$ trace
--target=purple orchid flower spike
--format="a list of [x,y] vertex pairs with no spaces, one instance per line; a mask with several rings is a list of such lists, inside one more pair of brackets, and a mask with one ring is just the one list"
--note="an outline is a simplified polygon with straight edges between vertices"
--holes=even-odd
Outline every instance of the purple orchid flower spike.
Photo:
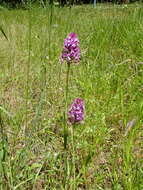
[[63,61],[65,60],[69,65],[71,62],[78,63],[80,59],[80,54],[79,41],[76,34],[74,33],[70,33],[68,37],[66,39],[65,37],[64,44],[64,45],[61,57],[61,63],[65,62]]
[[80,98],[76,98],[72,103],[69,109],[68,114],[68,123],[70,124],[74,124],[78,123],[77,124],[81,123],[84,119],[84,101]]

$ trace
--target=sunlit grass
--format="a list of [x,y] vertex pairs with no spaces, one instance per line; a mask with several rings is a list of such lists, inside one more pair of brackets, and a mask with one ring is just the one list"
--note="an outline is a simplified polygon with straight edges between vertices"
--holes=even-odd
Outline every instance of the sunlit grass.
[[[64,189],[64,174],[63,121],[64,123],[63,113],[65,109],[65,102],[64,98],[65,92],[66,68],[66,64],[59,64],[59,58],[63,44],[63,39],[71,32],[77,33],[79,38],[82,57],[79,65],[71,65],[69,78],[68,99],[68,105],[75,98],[80,97],[85,100],[86,116],[84,124],[78,126],[74,132],[74,143],[76,147],[74,154],[75,170],[75,174],[76,178],[73,183],[73,176],[71,175],[72,163],[72,140],[70,134],[72,129],[69,129],[67,157],[68,161],[67,176],[68,182],[65,189],[71,189],[76,181],[76,189],[92,189],[139,190],[143,189],[143,145],[142,141],[143,131],[142,127],[143,117],[143,84],[142,80],[143,76],[143,14],[142,5],[133,5],[124,6],[98,5],[95,9],[90,6],[80,6],[71,8],[65,7],[61,9],[54,6],[51,13],[51,8],[35,8],[31,10],[29,15],[29,10],[0,10],[0,25],[4,33],[0,31],[0,119],[1,136],[0,167],[0,187],[2,190],[9,189],[36,189]],[[25,144],[25,126],[27,130],[26,147]],[[30,63],[28,67],[28,75],[27,72],[27,64]]]

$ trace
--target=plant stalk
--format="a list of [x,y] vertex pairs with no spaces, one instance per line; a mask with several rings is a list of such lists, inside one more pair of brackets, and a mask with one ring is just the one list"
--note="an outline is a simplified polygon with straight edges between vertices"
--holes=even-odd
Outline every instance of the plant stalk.
[[64,121],[64,188],[66,187],[67,175],[67,160],[68,162],[67,155],[67,139],[68,135],[67,128],[67,113],[68,101],[68,97],[69,81],[70,65],[70,63],[67,63],[67,67],[66,82],[66,89],[65,102],[65,106]]

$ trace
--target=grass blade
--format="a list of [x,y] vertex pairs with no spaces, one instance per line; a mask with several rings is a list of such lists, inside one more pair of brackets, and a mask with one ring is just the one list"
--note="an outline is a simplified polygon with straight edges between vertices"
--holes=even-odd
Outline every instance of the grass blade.
[[8,38],[2,27],[3,26],[0,26],[0,30],[2,34],[3,34],[6,39],[7,41],[8,39]]

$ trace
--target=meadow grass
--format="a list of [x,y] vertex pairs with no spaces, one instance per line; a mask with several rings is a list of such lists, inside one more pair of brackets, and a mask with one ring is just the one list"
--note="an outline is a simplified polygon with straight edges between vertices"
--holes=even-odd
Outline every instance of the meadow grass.
[[[135,4],[126,6],[97,5],[96,9],[90,6],[77,6],[70,8],[66,7],[62,8],[55,7],[35,8],[28,10],[13,10],[9,11],[5,9],[0,10],[0,25],[8,39],[8,41],[1,31],[0,35],[0,80],[1,84],[0,93],[0,128],[1,132],[0,157],[0,190],[39,190],[43,189],[50,190],[60,189],[95,190],[143,190],[143,184],[143,80],[143,15],[142,4]],[[77,97],[81,97],[85,102],[86,115],[84,124],[76,126],[74,130],[74,143],[71,133],[71,126],[68,130],[67,147],[67,174],[66,185],[64,179],[64,122],[66,77],[67,67],[66,63],[60,65],[59,60],[63,45],[63,40],[71,32],[76,32],[80,41],[81,55],[81,60],[79,64],[71,65],[69,78],[68,95],[68,99],[66,103],[68,105]],[[74,158],[74,167],[71,159]],[[74,156],[73,153],[73,142],[74,144]],[[73,166],[75,171],[72,173]]]

